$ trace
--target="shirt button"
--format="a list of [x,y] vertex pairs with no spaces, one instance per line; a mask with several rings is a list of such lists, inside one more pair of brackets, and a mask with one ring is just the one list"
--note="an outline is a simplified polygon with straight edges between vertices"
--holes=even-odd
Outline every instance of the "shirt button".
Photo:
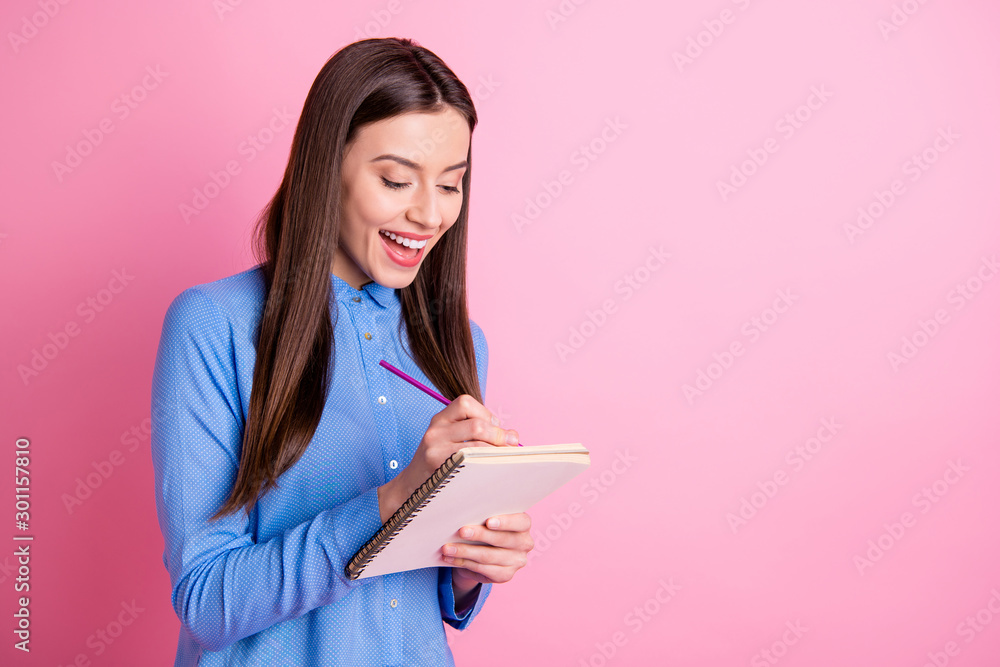
[[361,300],[361,298],[357,296],[356,296],[351,299],[355,302],[360,302]]
[[397,599],[392,599],[390,603],[390,606],[393,608],[397,607],[398,602]]
[[379,404],[384,404],[388,401],[387,400],[385,396],[381,396],[377,398]]
[[365,338],[369,340],[372,338],[370,337],[372,337],[370,332],[366,332],[364,335]]
[[396,469],[398,467],[398,463],[397,460],[391,460],[389,463],[389,467],[392,469]]

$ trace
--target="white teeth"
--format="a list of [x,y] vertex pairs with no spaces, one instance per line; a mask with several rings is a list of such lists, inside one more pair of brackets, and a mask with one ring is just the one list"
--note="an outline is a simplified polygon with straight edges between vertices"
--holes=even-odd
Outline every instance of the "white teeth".
[[418,241],[399,236],[391,232],[387,232],[383,230],[380,230],[381,233],[391,239],[403,246],[419,249],[425,246],[427,242],[427,239]]

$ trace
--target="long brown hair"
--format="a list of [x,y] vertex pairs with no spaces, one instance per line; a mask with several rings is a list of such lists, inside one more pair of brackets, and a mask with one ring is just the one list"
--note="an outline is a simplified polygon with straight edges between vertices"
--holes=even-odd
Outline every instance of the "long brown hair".
[[[437,55],[407,38],[372,38],[349,44],[331,57],[318,74],[308,94],[294,136],[283,180],[257,221],[254,250],[262,266],[267,294],[259,327],[256,362],[238,472],[231,494],[212,520],[244,508],[248,514],[261,495],[277,485],[277,478],[302,456],[319,423],[325,405],[332,369],[334,344],[330,308],[332,263],[341,225],[341,168],[345,148],[363,125],[408,112],[438,112],[450,105],[467,119],[471,134],[478,118],[468,89]],[[398,333],[405,323],[414,361],[447,399],[466,393],[482,402],[466,299],[466,240],[472,157],[470,144],[467,169],[463,178],[463,200],[458,218],[425,258],[412,284],[398,290],[402,313]]]

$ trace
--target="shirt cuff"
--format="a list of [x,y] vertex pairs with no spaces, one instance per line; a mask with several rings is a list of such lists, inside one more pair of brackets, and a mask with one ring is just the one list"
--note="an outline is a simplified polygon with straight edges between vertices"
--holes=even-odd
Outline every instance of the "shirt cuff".
[[454,594],[452,573],[455,568],[449,567],[439,567],[439,583],[438,587],[443,621],[456,629],[464,630],[472,621],[481,609],[492,588],[492,584],[480,584],[474,602],[465,612],[460,615],[456,612],[456,603]]

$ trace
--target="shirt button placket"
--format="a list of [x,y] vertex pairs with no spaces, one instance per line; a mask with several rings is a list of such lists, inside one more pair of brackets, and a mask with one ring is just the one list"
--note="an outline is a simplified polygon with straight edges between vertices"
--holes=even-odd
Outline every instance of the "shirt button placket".
[[[390,373],[378,365],[385,353],[386,341],[379,338],[378,334],[385,331],[376,326],[377,305],[365,299],[359,308],[361,315],[356,321],[369,386],[376,404],[375,409],[376,425],[382,447],[384,464],[387,468],[386,479],[392,478],[399,466],[398,439],[398,429],[395,423],[395,412],[389,404],[387,392]],[[403,574],[397,573],[384,576],[383,593],[388,606],[386,620],[390,662],[394,665],[400,661],[404,617],[407,615],[401,611]]]
[[407,573],[395,573],[382,576],[384,580],[385,610],[386,643],[389,647],[390,664],[403,664],[402,649],[406,640],[405,635],[406,631],[405,622],[408,612],[404,606],[405,601],[402,595],[404,578]]

